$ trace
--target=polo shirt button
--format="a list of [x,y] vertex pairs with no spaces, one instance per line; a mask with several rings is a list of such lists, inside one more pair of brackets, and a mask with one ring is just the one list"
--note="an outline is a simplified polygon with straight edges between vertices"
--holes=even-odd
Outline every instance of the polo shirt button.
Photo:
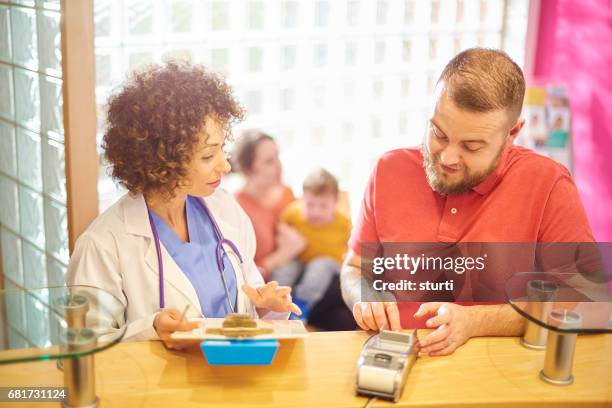
[[453,207],[454,208],[450,208],[452,209],[450,210],[452,214],[456,214],[457,213],[457,209]]

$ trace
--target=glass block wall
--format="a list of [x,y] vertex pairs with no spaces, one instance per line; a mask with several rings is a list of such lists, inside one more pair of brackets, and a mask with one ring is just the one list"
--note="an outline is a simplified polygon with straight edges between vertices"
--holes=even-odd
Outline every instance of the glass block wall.
[[[63,284],[68,260],[68,241],[66,193],[60,22],[61,18],[60,1],[32,0],[0,1],[0,234],[4,287],[8,289],[19,287],[40,287]],[[9,343],[35,344],[44,338],[49,326],[48,316],[43,315],[40,300],[33,297],[15,297],[5,307],[11,323]]]
[[[141,0],[95,0],[97,97],[100,135],[104,125],[104,104],[108,96],[130,71],[145,63],[176,57],[202,63],[224,74],[249,112],[247,119],[240,127],[260,127],[276,137],[280,145],[285,177],[298,194],[305,173],[316,166],[324,166],[337,175],[343,189],[348,190],[353,211],[357,211],[363,189],[375,160],[386,150],[419,144],[425,132],[435,80],[448,60],[462,49],[474,46],[501,47],[504,16],[519,16],[512,20],[512,36],[505,35],[504,47],[519,64],[523,64],[528,0]],[[119,193],[108,177],[108,170],[102,165],[99,189],[102,210],[115,200]]]

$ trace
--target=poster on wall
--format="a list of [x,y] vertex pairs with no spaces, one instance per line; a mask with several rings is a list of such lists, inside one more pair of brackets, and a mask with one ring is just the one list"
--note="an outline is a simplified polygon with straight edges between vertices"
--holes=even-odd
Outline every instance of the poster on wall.
[[552,158],[562,164],[572,172],[573,168],[572,147],[570,130],[571,124],[571,116],[566,86],[530,86],[526,91],[523,113],[526,123],[518,139],[517,143],[533,149],[539,153]]

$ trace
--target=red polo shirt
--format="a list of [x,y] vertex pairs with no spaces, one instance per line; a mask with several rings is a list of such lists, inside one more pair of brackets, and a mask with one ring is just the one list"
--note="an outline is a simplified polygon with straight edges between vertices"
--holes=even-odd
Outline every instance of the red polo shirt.
[[[503,152],[498,168],[481,183],[468,192],[456,195],[444,196],[432,190],[426,179],[420,148],[397,149],[386,153],[378,160],[365,191],[360,213],[356,221],[349,243],[350,249],[361,255],[360,243],[397,242],[590,242],[594,240],[585,212],[574,183],[567,169],[555,161],[522,147],[512,146]],[[400,304],[403,325],[414,325],[412,314],[418,305]]]

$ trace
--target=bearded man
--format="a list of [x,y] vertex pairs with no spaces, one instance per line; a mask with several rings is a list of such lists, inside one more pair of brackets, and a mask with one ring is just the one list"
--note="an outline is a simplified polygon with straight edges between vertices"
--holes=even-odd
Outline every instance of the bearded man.
[[[393,330],[412,325],[419,319],[427,318],[426,327],[437,329],[421,340],[422,352],[432,355],[448,355],[473,336],[520,336],[523,331],[523,319],[508,304],[467,306],[454,303],[434,302],[420,304],[413,308],[393,302],[367,302],[360,296],[363,280],[361,264],[372,260],[362,258],[362,244],[416,242],[454,243],[467,242],[590,242],[594,240],[583,206],[569,172],[561,165],[528,149],[513,144],[525,122],[520,116],[525,90],[525,82],[521,68],[502,51],[474,47],[457,54],[446,66],[437,82],[435,106],[424,141],[419,148],[399,149],[385,153],[376,164],[364,194],[360,213],[353,230],[341,275],[343,297],[360,327],[366,330],[377,330],[382,327]],[[505,282],[500,277],[499,286]]]

